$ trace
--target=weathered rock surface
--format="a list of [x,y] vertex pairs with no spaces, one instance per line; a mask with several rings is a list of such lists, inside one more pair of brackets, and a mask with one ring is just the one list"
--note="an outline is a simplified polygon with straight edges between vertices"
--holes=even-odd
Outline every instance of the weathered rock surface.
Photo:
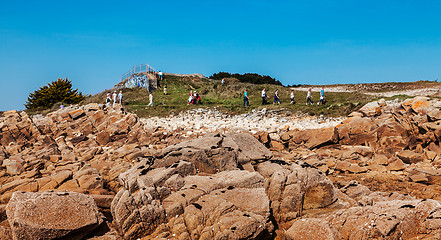
[[[437,239],[441,236],[437,223],[438,201],[415,199],[441,199],[441,101],[420,97],[401,102],[379,101],[365,106],[340,123],[323,120],[325,128],[311,129],[318,124],[318,118],[295,123],[287,116],[267,115],[263,109],[248,115],[229,117],[213,111],[213,118],[205,115],[210,110],[195,110],[190,122],[185,114],[165,119],[156,118],[140,120],[134,115],[117,108],[105,108],[97,104],[62,109],[44,116],[28,116],[25,112],[7,111],[0,118],[0,234],[12,237],[15,230],[2,209],[15,192],[44,192],[48,190],[65,190],[89,194],[105,216],[103,225],[91,235],[91,239],[117,239],[113,226],[124,239],[151,238],[203,239],[264,239],[273,237],[291,239],[319,239],[324,236],[328,239],[358,239],[371,238],[396,239],[400,237]],[[215,133],[200,138],[206,131]],[[254,137],[237,131],[255,133]],[[183,137],[195,138],[184,142]]]
[[369,206],[347,208],[349,209],[339,210],[327,217],[328,225],[322,226],[337,229],[342,239],[360,239],[364,238],[369,239],[416,239],[423,236],[428,239],[435,239],[439,237],[441,232],[440,222],[437,216],[440,214],[440,205],[438,201],[430,200],[394,200],[388,201],[375,202]]
[[211,137],[200,138],[177,144],[163,149],[162,154],[159,159],[154,162],[153,167],[167,167],[178,161],[184,160],[193,163],[199,172],[214,173],[221,171],[230,170],[249,167],[251,163],[268,160],[272,157],[272,153],[252,136],[248,134],[228,134],[224,135],[216,134]]
[[169,167],[162,167],[149,170],[148,162],[142,162],[121,176],[124,188],[116,196],[112,204],[112,212],[115,222],[125,239],[135,239],[142,236],[177,237],[186,237],[208,239],[218,238],[239,239],[251,239],[268,234],[274,230],[270,218],[269,200],[265,193],[263,177],[259,173],[240,170],[225,171],[209,176],[193,175],[197,172],[193,163],[182,161]]
[[53,192],[35,193],[15,192],[8,204],[6,210],[8,218],[9,224],[11,226],[13,239],[19,240],[26,239],[59,239],[63,238],[74,239],[81,239],[100,225],[103,221],[100,215],[93,199],[89,196],[82,194],[71,192]]
[[[250,135],[244,134],[217,135],[181,143],[164,149],[163,154],[155,159],[145,160],[119,176],[122,187],[113,201],[111,208],[115,224],[125,239],[135,239],[142,236],[157,237],[167,237],[202,239],[264,239],[275,235],[274,221],[280,227],[288,229],[295,219],[301,217],[303,210],[326,208],[337,200],[337,192],[331,181],[314,169],[284,162],[272,161],[268,159],[271,155],[266,148]],[[227,159],[232,161],[213,171],[207,167],[202,167],[194,158],[180,153],[196,152],[207,151],[217,151],[221,149],[231,153]],[[205,154],[204,161],[214,167],[226,161],[212,154]],[[178,162],[166,159],[170,156],[182,156]]]

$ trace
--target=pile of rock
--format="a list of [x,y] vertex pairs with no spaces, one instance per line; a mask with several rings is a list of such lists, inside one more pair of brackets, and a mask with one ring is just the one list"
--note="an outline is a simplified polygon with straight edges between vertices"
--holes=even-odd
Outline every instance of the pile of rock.
[[278,151],[286,152],[286,159],[303,161],[329,174],[351,173],[355,174],[366,173],[379,173],[379,179],[384,180],[384,173],[400,174],[401,181],[406,181],[431,185],[432,195],[421,195],[419,196],[441,199],[441,190],[440,186],[441,172],[438,168],[441,164],[441,148],[440,144],[441,136],[441,100],[431,100],[425,97],[418,97],[398,103],[381,101],[370,103],[365,106],[335,127],[300,131],[298,130],[286,131],[277,138],[265,137],[265,133],[258,136],[260,141]]
[[70,107],[51,113],[44,117],[40,116],[29,117],[25,112],[9,111],[4,113],[4,117],[0,123],[0,203],[6,203],[14,191],[44,191],[53,189],[72,190],[94,194],[109,194],[119,190],[118,175],[131,167],[132,162],[137,161],[138,157],[155,154],[156,150],[151,148],[151,144],[160,143],[170,135],[156,135],[144,130],[143,126],[135,115],[125,112],[120,109],[104,108],[96,103],[81,107]]
[[408,195],[373,192],[356,182],[350,182],[338,189],[333,184],[322,172],[305,164],[301,165],[274,159],[269,151],[248,134],[217,135],[185,142],[167,148],[155,158],[145,159],[120,176],[122,188],[113,200],[111,210],[117,230],[124,239],[148,238],[177,239],[271,239],[275,237],[282,239],[348,239],[379,238],[390,239],[420,237],[432,238],[441,236],[439,217],[441,206],[437,200],[418,200]]
[[144,130],[136,115],[125,112],[121,109],[106,108],[97,104],[91,104],[81,107],[69,107],[50,113],[46,116],[28,116],[25,112],[7,111],[0,120],[0,210],[4,211],[5,205],[15,192],[44,192],[53,190],[62,191],[72,191],[90,195],[96,202],[102,213],[110,212],[110,204],[115,194],[121,188],[118,178],[119,174],[127,170],[141,157],[155,155],[157,150],[152,148],[150,144],[155,143],[166,144],[167,135],[162,134],[158,136]]
[[220,112],[215,109],[197,109],[178,114],[177,116],[171,116],[164,118],[154,117],[145,119],[141,119],[147,129],[160,129],[164,131],[169,131],[178,132],[185,137],[201,134],[216,132],[224,133],[229,132],[249,132],[253,134],[260,132],[279,134],[288,129],[297,129],[301,130],[308,129],[324,128],[338,125],[344,118],[335,118],[315,117],[303,115],[289,116],[283,113],[283,109],[276,111],[271,111],[264,108],[260,110],[256,109],[250,113],[239,115],[228,115]]
[[[101,239],[173,238],[182,239],[296,239],[303,235],[309,239],[420,238],[436,239],[441,237],[440,212],[441,207],[438,201],[418,199],[414,196],[438,199],[441,195],[440,148],[441,130],[441,102],[419,97],[399,103],[376,102],[367,105],[336,126],[329,122],[326,128],[313,129],[295,128],[294,123],[286,117],[274,116],[266,117],[256,112],[248,116],[230,117],[229,127],[203,137],[182,141],[188,131],[195,131],[195,121],[187,127],[174,126],[172,122],[157,119],[140,121],[136,116],[120,109],[108,108],[95,104],[65,108],[44,116],[30,117],[23,112],[9,111],[0,120],[0,236],[7,239],[80,239],[84,238]],[[207,117],[216,111],[207,115],[201,114],[199,133],[216,131],[216,121],[225,121],[228,117],[222,116],[217,120]],[[412,196],[393,192],[396,183],[413,183]],[[233,128],[234,122],[245,122],[248,117],[251,121],[240,130]],[[266,121],[284,123],[268,132]],[[381,185],[391,186],[388,192],[375,192]],[[351,179],[364,183],[374,182],[370,189]],[[252,121],[262,124],[254,129]],[[176,127],[180,133],[170,133]],[[242,133],[251,131],[255,134]]]

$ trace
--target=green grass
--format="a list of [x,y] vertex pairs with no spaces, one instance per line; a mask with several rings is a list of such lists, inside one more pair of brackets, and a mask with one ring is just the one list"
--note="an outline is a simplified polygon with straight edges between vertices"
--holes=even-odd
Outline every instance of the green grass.
[[[154,91],[154,107],[148,107],[148,94],[146,90],[138,88],[130,89],[123,89],[125,108],[141,117],[158,116],[166,116],[172,113],[177,114],[180,112],[196,108],[211,108],[215,107],[219,110],[231,114],[240,114],[248,112],[254,109],[259,109],[266,108],[272,110],[284,109],[286,113],[307,113],[311,115],[338,116],[344,116],[359,108],[368,102],[375,100],[372,96],[363,94],[345,93],[325,93],[326,101],[326,105],[305,105],[306,101],[306,92],[299,91],[295,91],[296,104],[290,105],[290,89],[282,86],[272,85],[260,85],[236,82],[229,82],[223,86],[219,81],[189,77],[181,77],[166,75],[164,81],[160,83],[161,87]],[[190,90],[196,90],[202,97],[203,105],[186,105]],[[102,93],[98,94],[87,99],[83,103],[96,102],[103,103],[105,99],[107,90]],[[264,86],[267,90],[268,100],[269,105],[261,106],[261,92]],[[272,105],[275,89],[279,89],[279,93],[281,105]],[[243,107],[243,93],[246,88],[248,92],[250,107]],[[313,92],[312,97],[315,102],[319,100],[319,92]],[[163,95],[163,84],[167,84],[168,95]]]
[[[123,89],[124,103],[124,107],[130,112],[136,113],[139,117],[160,116],[166,116],[188,110],[198,108],[211,108],[215,107],[221,111],[230,114],[242,114],[257,109],[266,108],[270,110],[278,110],[283,109],[287,114],[306,113],[310,115],[321,115],[334,117],[341,116],[345,116],[361,107],[365,104],[372,101],[377,100],[374,96],[359,93],[337,92],[325,92],[326,105],[306,105],[306,92],[300,91],[295,91],[295,97],[296,103],[292,105],[289,98],[291,89],[286,87],[275,85],[261,85],[228,81],[224,86],[218,81],[193,77],[181,77],[166,75],[164,81],[160,83],[160,87],[153,92],[154,100],[154,107],[148,107],[148,92],[143,88]],[[196,90],[202,97],[203,105],[187,105],[187,102],[190,90]],[[101,93],[89,97],[80,104],[86,104],[94,102],[99,103],[104,103],[107,93],[111,90],[106,90]],[[261,106],[261,92],[264,87],[267,89],[268,101],[269,105]],[[281,105],[272,105],[275,89],[279,89],[279,93]],[[248,92],[250,107],[243,107],[243,93],[246,88]],[[312,92],[312,97],[314,102],[319,101],[319,92]],[[163,84],[167,84],[168,95],[163,94]],[[399,98],[404,99],[409,96],[397,96],[389,99]]]

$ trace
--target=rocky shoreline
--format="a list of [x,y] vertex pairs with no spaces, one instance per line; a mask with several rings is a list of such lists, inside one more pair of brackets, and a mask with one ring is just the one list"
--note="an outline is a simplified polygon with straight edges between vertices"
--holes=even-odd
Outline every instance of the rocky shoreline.
[[0,120],[0,239],[233,239],[439,239],[441,235],[441,169],[441,100],[417,97],[402,102],[382,100],[370,103],[343,119],[327,119],[302,116],[285,116],[282,112],[256,111],[246,115],[228,116],[215,110],[199,109],[167,118],[142,119],[119,108],[107,108],[98,104],[67,107],[44,116],[28,116],[25,112],[7,111]]

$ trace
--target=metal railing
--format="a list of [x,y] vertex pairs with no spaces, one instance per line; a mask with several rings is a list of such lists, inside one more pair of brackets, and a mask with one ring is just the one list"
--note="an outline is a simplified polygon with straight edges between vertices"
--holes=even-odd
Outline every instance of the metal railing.
[[125,73],[121,75],[120,82],[121,82],[131,77],[132,75],[140,73],[155,73],[155,72],[154,68],[153,68],[147,64],[142,64],[132,67],[132,69]]

